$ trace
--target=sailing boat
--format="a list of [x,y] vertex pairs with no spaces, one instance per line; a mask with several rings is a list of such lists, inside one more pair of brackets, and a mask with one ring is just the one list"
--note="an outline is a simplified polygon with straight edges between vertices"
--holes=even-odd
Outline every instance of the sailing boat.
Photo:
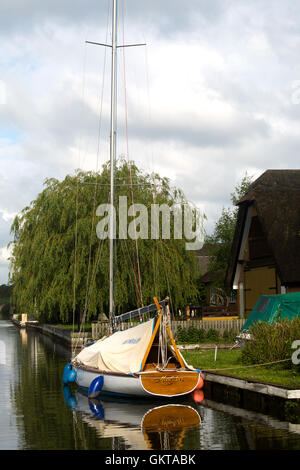
[[[165,299],[160,302],[154,297],[154,304],[117,316],[114,315],[114,242],[113,238],[114,230],[114,219],[109,217],[109,316],[112,334],[83,349],[65,368],[63,378],[65,384],[74,381],[81,387],[87,389],[90,397],[95,398],[101,393],[107,393],[128,396],[154,396],[171,397],[189,394],[194,390],[203,386],[203,381],[200,370],[194,369],[187,364],[177,348],[169,326],[169,299]],[[117,46],[117,0],[112,0],[113,4],[112,13],[112,43],[111,47],[112,53],[111,78],[111,121],[110,144],[110,204],[114,205],[114,176],[116,145],[116,68],[117,48],[123,46]],[[117,331],[117,325],[126,320],[131,320],[136,317],[140,317],[140,324],[124,331]],[[158,317],[145,322],[141,322],[146,314],[157,311]]]

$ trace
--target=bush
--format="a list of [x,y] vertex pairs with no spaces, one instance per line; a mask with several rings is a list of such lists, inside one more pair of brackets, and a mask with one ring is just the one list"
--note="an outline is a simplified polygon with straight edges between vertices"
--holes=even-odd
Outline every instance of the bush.
[[[290,359],[294,351],[291,347],[294,340],[300,340],[300,318],[295,318],[291,321],[287,320],[280,320],[272,324],[261,322],[256,323],[250,330],[252,338],[242,349],[242,362],[249,364],[256,364]],[[281,366],[287,368],[292,367],[292,361],[282,362]]]
[[179,326],[176,333],[176,337],[177,341],[182,342],[186,342],[186,329],[185,329],[180,326]]
[[237,334],[234,330],[225,330],[222,336],[219,331],[214,329],[210,329],[207,331],[202,328],[198,329],[194,327],[182,328],[180,325],[177,330],[176,337],[176,341],[182,343],[188,343],[192,344],[194,343],[211,342],[213,343],[221,341],[230,342],[234,342]]
[[232,330],[224,330],[223,335],[223,340],[226,342],[234,342],[236,338],[237,334],[236,331]]
[[179,325],[176,336],[177,341],[184,343],[197,343],[201,342],[205,340],[205,330],[203,329],[198,329],[194,327],[184,328],[180,327]]
[[220,337],[219,331],[218,331],[214,329],[209,329],[206,336],[208,337],[206,338],[212,341],[218,341]]
[[190,327],[187,329],[187,333],[188,341],[192,343],[196,343],[198,338],[197,332],[196,328],[192,327]]
[[206,338],[206,331],[202,328],[200,329],[198,329],[198,334],[199,342],[203,342]]

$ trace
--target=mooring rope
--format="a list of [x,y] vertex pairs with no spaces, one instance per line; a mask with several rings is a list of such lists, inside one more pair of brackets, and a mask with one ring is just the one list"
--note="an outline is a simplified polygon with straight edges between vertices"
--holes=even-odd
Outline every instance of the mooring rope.
[[[270,365],[289,361],[292,359],[286,359],[282,360],[274,361],[271,362],[259,364],[243,366],[237,366],[226,368],[206,369],[202,369],[202,372],[208,372],[219,371],[237,369],[249,368],[253,367],[257,367],[265,365]],[[174,372],[173,370],[167,369],[162,369],[156,366],[156,370],[158,370],[162,372]],[[151,371],[151,370],[140,373],[139,375],[145,375],[153,373],[155,373],[155,370]],[[157,377],[148,377],[147,380],[157,380]],[[168,379],[172,379],[176,377],[174,376],[169,375],[171,376],[167,376]],[[176,373],[182,371],[182,369],[176,369]],[[183,372],[193,372],[193,370],[186,370]]]
[[241,366],[236,366],[224,368],[207,369],[203,369],[203,370],[208,371],[216,371],[225,370],[240,369],[257,367],[279,363],[290,361],[291,361],[291,357],[287,359],[280,360],[264,363],[256,364]]

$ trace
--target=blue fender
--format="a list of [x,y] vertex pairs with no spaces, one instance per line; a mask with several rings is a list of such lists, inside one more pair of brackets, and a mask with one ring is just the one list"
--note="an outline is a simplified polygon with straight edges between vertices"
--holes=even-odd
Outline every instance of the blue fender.
[[100,393],[103,387],[104,381],[104,377],[102,376],[98,376],[91,382],[88,393],[88,397],[91,398],[96,398]]
[[94,415],[98,419],[104,419],[104,410],[100,402],[92,401],[89,400],[89,405],[90,409]]
[[75,409],[77,404],[77,400],[76,400],[75,396],[73,396],[71,391],[68,385],[64,385],[63,390],[64,398],[67,406],[71,408],[71,409]]
[[69,363],[65,366],[64,370],[62,380],[65,385],[69,384],[67,383],[71,383],[75,382],[76,378],[76,372],[72,367],[70,363]]

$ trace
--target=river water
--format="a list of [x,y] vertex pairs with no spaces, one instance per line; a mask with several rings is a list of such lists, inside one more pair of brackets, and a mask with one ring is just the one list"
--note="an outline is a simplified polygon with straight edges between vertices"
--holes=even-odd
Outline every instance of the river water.
[[168,450],[174,449],[187,450],[203,449],[208,450],[224,449],[228,450],[245,449],[300,449],[300,425],[287,422],[263,414],[208,400],[200,393],[194,397],[196,401],[191,397],[166,403],[160,400],[151,401],[147,400],[137,401],[114,400],[103,397],[99,400],[90,401],[74,384],[72,388],[63,387],[61,379],[64,367],[69,358],[70,352],[47,337],[32,331],[19,330],[8,321],[0,320],[0,449],[101,449],[110,450],[137,449]]

